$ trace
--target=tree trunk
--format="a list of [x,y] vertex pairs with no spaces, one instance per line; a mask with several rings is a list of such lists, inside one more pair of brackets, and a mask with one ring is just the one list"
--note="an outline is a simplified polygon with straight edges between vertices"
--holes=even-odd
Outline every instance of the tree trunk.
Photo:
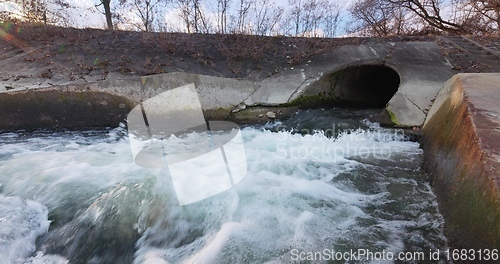
[[105,14],[107,25],[108,30],[113,30],[113,24],[111,15],[110,2],[112,0],[104,0],[102,1],[105,12]]

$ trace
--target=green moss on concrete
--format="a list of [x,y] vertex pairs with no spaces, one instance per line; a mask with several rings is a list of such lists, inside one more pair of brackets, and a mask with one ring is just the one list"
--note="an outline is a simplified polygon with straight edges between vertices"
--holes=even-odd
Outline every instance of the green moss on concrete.
[[397,119],[397,118],[394,112],[393,112],[388,108],[385,109],[389,117],[391,122],[392,122],[392,124],[400,126],[401,124]]
[[[457,183],[453,187],[453,192],[446,206],[448,208],[443,208],[444,213],[449,216],[446,227],[448,236],[454,247],[468,248],[472,247],[479,248],[499,248],[500,244],[500,210],[500,202],[494,194],[487,190],[487,186],[469,179],[470,172],[465,166],[458,174],[456,178]],[[479,172],[476,176],[480,176]]]
[[231,113],[231,109],[227,108],[225,108],[219,107],[221,108],[216,108],[218,109],[204,111],[205,118],[209,119],[210,120],[225,120],[229,117]]
[[66,97],[65,93],[60,93],[57,100],[60,102],[64,103],[65,101],[66,103]]
[[87,99],[86,93],[79,91],[81,92],[77,92],[76,95],[76,97],[77,101],[82,102],[82,101],[86,101]]
[[320,94],[312,95],[302,95],[288,103],[284,105],[287,106],[296,106],[302,108],[317,108],[334,105],[336,100],[330,95],[326,93],[318,93]]

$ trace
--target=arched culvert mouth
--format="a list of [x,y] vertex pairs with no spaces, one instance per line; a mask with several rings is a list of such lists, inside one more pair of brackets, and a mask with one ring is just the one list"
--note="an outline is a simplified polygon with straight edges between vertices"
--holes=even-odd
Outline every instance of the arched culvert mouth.
[[346,68],[332,74],[331,81],[331,89],[333,98],[348,106],[361,107],[369,107],[382,108],[386,106],[389,101],[397,91],[400,83],[400,79],[399,75],[396,71],[389,67],[381,65],[360,65]]
[[319,107],[345,107],[368,108],[384,108],[399,88],[400,80],[400,76],[393,68],[382,65],[356,65],[340,69],[332,73],[325,75],[308,89],[304,96],[298,99],[298,104],[303,106],[310,107],[318,106]]

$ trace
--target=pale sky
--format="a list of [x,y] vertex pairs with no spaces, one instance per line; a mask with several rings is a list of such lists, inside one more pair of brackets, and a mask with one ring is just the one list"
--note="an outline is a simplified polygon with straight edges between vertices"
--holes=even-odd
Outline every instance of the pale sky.
[[[98,12],[95,5],[101,2],[98,0],[68,0],[74,8],[67,10],[70,20],[70,26],[80,28],[106,28],[106,21],[103,13]],[[164,20],[169,27],[179,28],[184,27],[176,9],[174,4],[169,4],[163,13]],[[344,10],[341,15],[345,23],[349,15],[346,10],[354,0],[342,0]],[[126,10],[122,10],[121,15],[133,20],[134,19],[139,19],[131,12]],[[288,6],[288,0],[275,0],[274,3],[276,6],[280,6],[286,9]],[[236,10],[239,0],[231,0],[231,7]],[[0,10],[5,9],[5,3],[4,1],[0,1]],[[210,0],[210,2],[216,5],[216,0]],[[112,0],[111,3],[118,3],[118,0]],[[337,0],[329,0],[333,2],[341,2]],[[207,11],[205,15],[210,16],[209,11]],[[342,24],[338,30],[343,30]],[[212,16],[216,16],[214,12]],[[1,6],[2,2],[4,6]],[[101,6],[100,10],[103,10]]]
[[[106,21],[104,15],[98,11],[95,7],[95,5],[101,2],[98,0],[67,0],[75,7],[67,11],[70,18],[70,26],[81,28],[106,28]],[[179,13],[172,1],[174,0],[170,0],[170,4],[163,11],[164,20],[168,29],[174,29],[182,31],[185,27],[178,14]],[[343,10],[341,14],[341,18],[342,22],[339,26],[337,34],[345,34],[346,23],[349,23],[350,18],[347,10],[352,3],[357,0],[328,0],[332,2],[342,3]],[[120,14],[130,20],[140,20],[132,12],[125,10],[121,10]],[[288,6],[288,0],[271,0],[276,6],[280,6],[286,9]],[[10,1],[0,1],[0,10],[12,10],[12,4],[7,3]],[[442,9],[444,16],[449,15],[451,10],[449,6],[450,0],[445,0],[445,3],[449,3]],[[239,0],[231,0],[230,4],[233,9],[237,8]],[[208,2],[216,6],[217,0],[204,0],[201,2]],[[210,10],[206,10],[205,13],[208,17],[217,15],[214,13],[210,14]],[[135,29],[133,27],[121,24],[121,28]],[[118,0],[111,0],[112,5],[118,3]],[[305,2],[310,0],[302,0]],[[103,10],[101,6],[100,10]]]
[[[99,0],[84,0],[80,1],[76,0],[69,0],[76,6],[77,4],[80,8],[79,14],[76,19],[77,27],[96,27],[101,28],[105,27],[105,20],[104,15],[96,11],[95,4],[99,3]],[[169,26],[179,26],[183,25],[181,19],[176,15],[177,10],[174,9],[172,4],[169,4],[169,7],[165,11],[165,20]],[[347,7],[355,0],[343,0],[343,7],[344,11],[342,15],[345,21],[348,16]],[[275,0],[274,3],[275,5],[283,7],[286,9],[288,6],[288,0]],[[232,0],[231,5],[234,8],[236,8],[238,0]],[[216,4],[216,0],[211,0],[212,3]],[[340,2],[337,0],[329,0],[335,2]],[[83,13],[82,11],[84,10],[89,10]]]

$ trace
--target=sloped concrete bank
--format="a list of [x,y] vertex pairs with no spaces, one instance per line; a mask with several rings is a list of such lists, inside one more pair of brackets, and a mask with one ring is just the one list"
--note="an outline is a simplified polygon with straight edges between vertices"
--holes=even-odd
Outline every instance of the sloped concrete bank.
[[422,146],[424,150],[424,166],[430,173],[433,186],[442,212],[445,218],[445,230],[452,246],[456,248],[471,249],[500,249],[500,74],[458,74],[447,81],[437,97],[434,104],[430,110],[423,127]]

